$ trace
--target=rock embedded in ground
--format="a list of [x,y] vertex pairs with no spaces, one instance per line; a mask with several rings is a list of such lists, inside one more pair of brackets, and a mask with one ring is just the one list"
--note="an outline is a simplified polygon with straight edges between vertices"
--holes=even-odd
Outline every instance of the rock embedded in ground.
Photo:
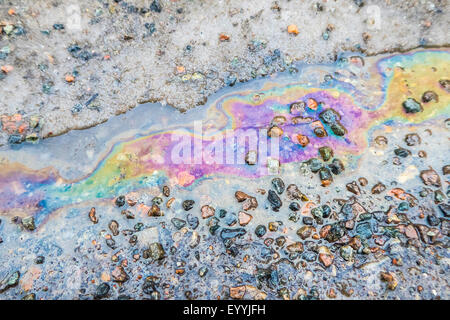
[[185,200],[182,202],[182,206],[185,211],[188,211],[192,209],[195,203],[195,201],[193,200]]
[[423,111],[423,107],[422,106],[419,102],[412,98],[407,98],[402,104],[403,108],[406,113],[417,113]]
[[420,174],[420,176],[424,184],[427,185],[438,187],[441,187],[441,183],[440,178],[436,171],[430,167],[430,169],[421,171]]
[[278,212],[282,205],[282,202],[278,195],[272,190],[269,190],[268,193],[268,198],[267,198],[272,208],[272,210]]

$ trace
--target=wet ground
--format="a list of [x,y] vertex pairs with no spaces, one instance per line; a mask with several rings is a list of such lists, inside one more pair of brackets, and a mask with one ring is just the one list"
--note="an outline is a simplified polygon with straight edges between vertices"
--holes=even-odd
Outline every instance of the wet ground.
[[36,142],[30,141],[0,147],[0,184],[0,259],[5,262],[0,271],[0,297],[4,299],[377,299],[449,299],[449,209],[448,198],[450,105],[449,50],[442,48],[366,57],[352,53],[341,54],[333,64],[295,64],[284,73],[223,89],[209,98],[207,104],[182,114],[167,106],[144,104],[101,125]]

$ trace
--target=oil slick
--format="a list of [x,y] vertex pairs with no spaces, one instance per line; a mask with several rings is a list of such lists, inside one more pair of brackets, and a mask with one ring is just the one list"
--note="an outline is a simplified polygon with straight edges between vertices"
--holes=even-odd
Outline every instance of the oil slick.
[[[301,162],[317,156],[318,149],[323,146],[331,146],[335,156],[343,159],[347,166],[357,167],[358,158],[367,150],[374,130],[384,126],[412,126],[448,117],[450,109],[450,95],[438,82],[449,75],[450,53],[448,49],[438,50],[421,50],[408,53],[363,59],[357,56],[345,56],[332,65],[299,66],[296,74],[282,74],[225,90],[215,95],[207,105],[177,120],[163,121],[154,118],[152,124],[140,133],[130,128],[116,137],[112,136],[108,142],[112,147],[104,152],[104,156],[88,174],[72,179],[65,178],[56,167],[47,166],[52,160],[32,169],[22,163],[37,159],[32,145],[19,155],[16,151],[3,147],[0,151],[4,159],[0,164],[0,213],[4,215],[35,216],[39,225],[53,211],[73,204],[112,198],[118,195],[166,183],[181,187],[193,187],[203,180],[218,177],[240,177],[252,179],[270,174],[266,163],[275,153],[280,164]],[[259,162],[251,166],[235,159],[244,159],[248,149],[244,141],[227,144],[230,135],[236,137],[240,131],[259,132],[256,138]],[[228,161],[226,152],[211,161],[205,161],[204,153],[199,154],[198,149],[211,151],[213,143],[224,149],[231,149],[233,161]],[[190,142],[187,148],[196,158],[193,162],[173,161],[182,140]],[[264,134],[280,119],[286,119],[276,123],[282,130],[277,148],[270,148],[271,141],[275,139]],[[411,98],[422,103],[423,111],[416,113],[406,113],[402,102]],[[333,109],[343,129],[333,130],[333,123],[325,122],[322,115],[328,109]],[[439,96],[439,100],[425,103],[421,101],[423,93],[431,90]],[[291,104],[303,102],[306,107],[297,114],[290,112]],[[309,142],[305,147],[299,143],[298,135],[308,136]],[[201,131],[194,126],[201,119]],[[100,126],[98,130],[107,129],[107,123]],[[77,161],[72,161],[71,165],[77,168]]]

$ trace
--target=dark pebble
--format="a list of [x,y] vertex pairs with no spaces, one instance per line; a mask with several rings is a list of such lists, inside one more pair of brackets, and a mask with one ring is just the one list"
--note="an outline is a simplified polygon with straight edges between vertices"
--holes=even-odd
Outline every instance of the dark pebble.
[[450,80],[446,79],[443,79],[439,80],[439,83],[441,87],[445,90],[450,93]]
[[321,207],[316,207],[311,210],[311,213],[318,224],[323,224],[323,212]]
[[356,233],[360,236],[364,238],[368,239],[372,236],[372,232],[371,225],[369,222],[363,222],[365,223],[361,223],[356,226]]
[[315,158],[311,158],[308,162],[311,172],[315,173],[319,171],[322,167],[323,166],[321,161],[319,159]]
[[224,240],[231,239],[242,236],[245,234],[246,234],[246,230],[243,228],[239,228],[233,229],[223,228],[220,234],[221,239]]
[[193,214],[188,214],[187,217],[187,221],[190,228],[194,230],[198,227],[199,223],[199,218],[192,215]]
[[409,206],[408,202],[401,202],[398,206],[398,211],[403,212],[407,211],[409,210]]
[[360,190],[358,185],[357,185],[356,181],[353,181],[347,184],[346,185],[347,190],[353,193],[353,194],[358,195],[360,194]]
[[37,264],[43,264],[45,260],[45,257],[43,256],[37,256],[34,261],[36,265]]
[[443,174],[445,175],[449,175],[450,173],[450,165],[445,165],[442,169]]
[[164,186],[163,189],[163,194],[165,197],[169,197],[170,195],[170,188],[168,186]]
[[162,246],[159,242],[155,242],[155,243],[150,244],[149,249],[145,251],[144,252],[144,258],[149,257],[153,259],[154,260],[160,260],[164,258],[165,254],[165,252]]
[[174,226],[179,230],[185,226],[186,225],[186,221],[178,218],[172,218],[171,221]]
[[231,213],[227,213],[225,218],[225,222],[228,226],[232,226],[232,225],[236,224],[237,220],[237,217],[235,213],[233,213],[229,212]]
[[440,224],[440,220],[435,215],[431,214],[427,216],[427,222],[428,222],[430,226],[438,226]]
[[431,185],[437,187],[441,187],[441,183],[440,178],[436,171],[430,167],[430,169],[421,171],[420,174],[420,176],[422,180],[425,185]]
[[182,206],[185,211],[188,211],[192,209],[195,203],[195,201],[193,200],[185,200],[184,202],[183,200]]
[[398,148],[394,150],[394,153],[398,156],[404,158],[405,158],[411,154],[412,153],[408,150],[403,148]]
[[117,236],[119,233],[119,225],[117,221],[113,220],[111,220],[108,225],[108,226],[110,230],[113,234],[115,236]]
[[8,143],[12,145],[14,145],[22,143],[24,140],[23,135],[13,134],[8,137]]
[[219,218],[224,218],[226,216],[227,212],[226,210],[222,209],[221,209],[217,212],[219,212]]
[[101,299],[107,296],[110,290],[110,287],[108,283],[101,283],[96,289],[95,296],[94,294],[95,299]]
[[111,248],[112,249],[116,249],[117,247],[116,248],[116,244],[115,240],[111,239],[107,239],[106,242],[107,246]]
[[117,197],[115,201],[115,205],[118,207],[121,207],[125,205],[125,196],[121,195],[122,196]]
[[278,195],[272,190],[269,190],[268,193],[268,200],[271,205],[273,211],[278,212],[282,205],[282,202]]
[[155,197],[152,199],[152,203],[157,205],[159,206],[163,203],[163,199],[160,197]]
[[64,25],[62,24],[54,24],[53,27],[55,30],[61,30],[65,29]]
[[402,105],[406,113],[417,113],[422,111],[423,109],[420,103],[416,101],[416,100],[412,98],[408,98],[408,99],[404,101]]
[[374,194],[379,194],[386,190],[386,186],[380,182],[373,186],[372,190],[371,188],[371,193]]
[[289,209],[293,211],[299,211],[301,207],[300,206],[298,202],[291,202],[289,206]]
[[285,185],[282,179],[280,178],[273,178],[271,182],[273,187],[276,192],[280,195],[284,192],[285,188]]
[[337,241],[345,235],[345,230],[338,224],[336,223],[331,226],[331,227],[325,238],[328,242],[335,242]]
[[329,166],[330,169],[333,174],[337,175],[341,173],[345,170],[344,166],[341,160],[337,159],[333,159],[332,163]]
[[340,120],[341,116],[333,109],[326,109],[319,114],[319,118],[326,124],[331,124],[335,123]]
[[261,237],[265,235],[267,231],[266,227],[263,225],[258,225],[255,230],[255,234],[259,237]]
[[333,151],[330,147],[326,146],[319,148],[319,153],[324,161],[326,162],[330,160],[333,156]]
[[438,205],[439,208],[444,215],[446,217],[450,217],[450,205],[446,204],[442,204]]
[[431,101],[439,102],[439,98],[438,96],[435,92],[431,91],[427,91],[423,93],[422,98],[422,102],[427,103]]
[[331,213],[331,209],[330,206],[326,205],[322,205],[322,214],[323,218],[327,218],[329,217]]
[[162,5],[161,5],[159,0],[154,0],[150,6],[150,10],[154,12],[160,13],[162,10]]
[[314,221],[314,219],[310,217],[303,217],[302,222],[306,225],[312,225]]
[[335,123],[331,124],[331,126],[330,127],[333,133],[338,136],[343,136],[345,135],[347,131],[345,127],[338,121]]

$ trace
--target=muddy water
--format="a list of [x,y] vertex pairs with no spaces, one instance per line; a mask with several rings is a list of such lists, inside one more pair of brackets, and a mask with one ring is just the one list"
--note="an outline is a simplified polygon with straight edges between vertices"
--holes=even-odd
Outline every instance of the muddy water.
[[[113,254],[129,260],[137,253],[123,240],[115,239],[119,244],[116,251],[98,245],[108,232],[107,223],[112,219],[118,220],[122,230],[131,229],[138,222],[157,229],[157,237],[167,252],[173,246],[180,249],[166,258],[176,266],[185,266],[179,262],[195,252],[181,243],[198,233],[202,240],[199,248],[212,251],[193,264],[215,265],[219,260],[231,270],[227,273],[212,272],[197,290],[200,298],[214,298],[221,294],[221,281],[234,285],[230,279],[239,274],[241,284],[256,285],[254,272],[257,265],[267,263],[263,240],[277,234],[270,232],[261,240],[254,235],[255,226],[281,220],[280,233],[287,238],[287,244],[298,241],[297,230],[304,216],[311,216],[310,209],[319,204],[330,204],[333,211],[340,211],[335,199],[351,197],[344,184],[364,176],[373,185],[381,180],[389,188],[400,187],[410,192],[420,192],[419,171],[431,166],[439,171],[449,158],[446,120],[450,115],[450,95],[439,82],[449,75],[450,51],[446,50],[422,50],[406,53],[367,58],[345,53],[332,65],[297,65],[295,71],[225,89],[210,98],[206,105],[183,114],[171,108],[153,104],[142,105],[99,126],[30,144],[3,147],[0,151],[2,161],[0,165],[0,210],[4,221],[0,226],[0,235],[4,241],[0,246],[2,259],[14,252],[7,269],[11,271],[18,268],[25,274],[19,289],[27,293],[48,282],[52,288],[41,297],[52,298],[64,292],[66,299],[85,295],[84,291],[78,292],[88,279],[108,279],[113,264],[106,258]],[[223,257],[225,250],[220,240],[209,232],[211,220],[200,219],[200,207],[205,204],[235,212],[241,211],[233,196],[238,189],[258,197],[259,207],[250,212],[253,217],[241,242],[242,251],[251,256],[243,267],[231,256]],[[297,220],[293,219],[286,196],[282,196],[284,207],[278,212],[273,211],[261,189],[267,190],[274,175],[282,177],[286,185],[296,183],[309,200],[304,201]],[[341,175],[333,175],[333,182],[327,187],[302,163],[314,157],[319,158],[318,149],[328,145],[333,151],[333,158],[341,160],[346,169]],[[415,132],[423,138],[421,148],[412,152],[426,151],[428,158],[408,157],[399,165],[392,165],[393,150],[403,144],[405,134]],[[197,231],[187,229],[175,230],[170,222],[173,217],[187,219],[180,202],[186,198],[197,201],[191,213],[202,221]],[[176,200],[170,208],[163,207],[164,217],[147,217],[154,196],[161,196],[162,185],[169,185]],[[136,200],[135,220],[124,220],[112,202],[120,194]],[[369,190],[363,192],[361,202],[368,211],[387,210],[390,204],[383,197],[371,195]],[[8,221],[15,216],[25,218],[33,215],[37,228],[31,233]],[[175,286],[188,286],[191,281],[162,270],[154,272]],[[30,266],[32,258],[38,253],[51,257],[55,265],[42,267]],[[148,274],[148,263],[141,258],[128,272],[133,275]],[[418,113],[407,113],[402,105],[409,97],[422,103]],[[91,207],[96,207],[101,223],[93,226],[87,215]],[[430,90],[438,95],[439,99],[425,103],[421,102],[423,93]],[[293,277],[313,281],[307,270],[291,271]],[[245,163],[245,157],[249,151],[256,151],[257,161],[252,165]],[[348,281],[352,268],[341,267],[339,278]],[[379,146],[373,140],[380,135],[387,136],[388,146]],[[286,286],[298,290],[299,282],[287,279]],[[64,262],[64,257],[79,257],[78,263]],[[166,298],[183,298],[181,293],[167,293]],[[365,291],[358,290],[357,298],[370,298]],[[298,136],[308,137],[308,145],[302,146]],[[275,125],[282,134],[278,137],[270,133]],[[328,271],[335,277],[338,272],[334,264]],[[386,263],[385,258],[378,258],[375,265]],[[372,277],[370,282],[379,287],[379,281]],[[77,275],[72,287],[70,274]],[[92,274],[85,276],[81,272],[90,269]],[[291,106],[296,103],[299,110],[292,111]],[[130,288],[132,297],[139,294]]]

